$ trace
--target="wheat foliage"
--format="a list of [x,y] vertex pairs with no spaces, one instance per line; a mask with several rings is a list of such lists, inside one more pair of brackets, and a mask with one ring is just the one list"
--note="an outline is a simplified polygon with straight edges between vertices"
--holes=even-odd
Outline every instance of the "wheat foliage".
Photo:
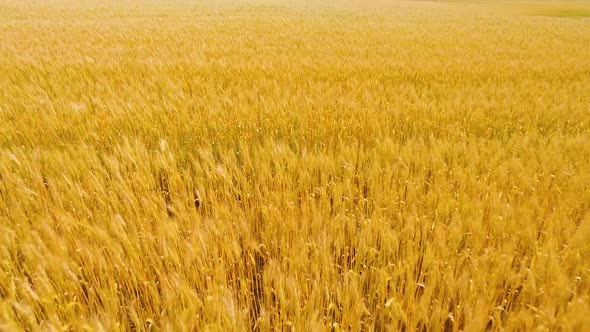
[[590,28],[588,18],[532,16],[479,3],[377,2],[216,2],[61,2],[0,2],[0,330],[153,330],[241,331],[245,330],[366,331],[589,330],[590,324]]

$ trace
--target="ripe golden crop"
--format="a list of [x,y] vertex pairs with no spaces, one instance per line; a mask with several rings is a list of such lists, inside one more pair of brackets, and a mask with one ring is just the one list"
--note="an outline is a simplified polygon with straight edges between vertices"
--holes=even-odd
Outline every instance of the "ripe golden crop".
[[0,1],[0,330],[118,330],[217,331],[222,330],[375,331],[590,330],[590,25],[587,2],[510,2],[310,1],[193,2],[189,1]]

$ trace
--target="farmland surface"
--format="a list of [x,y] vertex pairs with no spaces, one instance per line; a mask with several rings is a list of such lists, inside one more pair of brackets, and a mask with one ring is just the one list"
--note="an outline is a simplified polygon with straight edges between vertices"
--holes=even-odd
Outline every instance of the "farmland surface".
[[40,330],[263,331],[478,331],[590,331],[590,3],[582,1],[482,1],[462,2],[262,0],[244,1],[0,1],[0,331]]

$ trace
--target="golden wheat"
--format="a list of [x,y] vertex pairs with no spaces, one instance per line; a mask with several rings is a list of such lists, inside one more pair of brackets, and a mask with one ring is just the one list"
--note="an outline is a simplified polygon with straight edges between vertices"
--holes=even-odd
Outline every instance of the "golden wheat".
[[262,1],[212,3],[139,1],[125,2],[0,1],[0,330],[170,330],[226,330],[373,331],[590,330],[590,23],[585,2],[486,3],[343,1],[339,3]]

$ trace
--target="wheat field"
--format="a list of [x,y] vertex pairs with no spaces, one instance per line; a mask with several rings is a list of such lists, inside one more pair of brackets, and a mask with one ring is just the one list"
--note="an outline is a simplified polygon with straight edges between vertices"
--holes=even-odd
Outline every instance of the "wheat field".
[[590,3],[582,1],[479,2],[264,0],[241,1],[0,1],[0,331],[590,331]]

